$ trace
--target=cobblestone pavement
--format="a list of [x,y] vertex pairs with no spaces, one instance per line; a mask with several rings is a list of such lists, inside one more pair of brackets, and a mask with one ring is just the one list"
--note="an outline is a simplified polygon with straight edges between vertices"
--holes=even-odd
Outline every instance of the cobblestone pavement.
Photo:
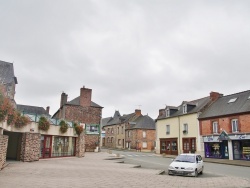
[[250,187],[250,181],[246,179],[233,177],[217,177],[217,176],[206,178],[199,178],[162,175],[157,175],[158,170],[133,168],[134,165],[125,164],[119,163],[115,160],[103,160],[106,158],[111,158],[112,155],[104,152],[98,153],[86,153],[85,158],[77,158],[73,157],[69,158],[64,158],[41,160],[36,162],[26,163],[20,162],[12,163],[5,167],[0,173],[0,187],[3,188],[21,187],[26,188],[36,187],[37,188],[41,187],[46,188],[66,188],[71,187],[76,188],[81,187],[86,188],[91,187],[102,188],[106,187],[113,188],[111,187],[127,188],[148,187],[152,188],[157,187],[233,187]]

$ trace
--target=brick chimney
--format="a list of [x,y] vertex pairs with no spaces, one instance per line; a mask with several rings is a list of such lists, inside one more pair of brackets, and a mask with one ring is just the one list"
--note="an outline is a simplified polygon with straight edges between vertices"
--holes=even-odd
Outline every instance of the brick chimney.
[[46,113],[49,114],[50,108],[48,105],[46,108]]
[[141,115],[141,110],[140,109],[136,109],[135,112],[136,116],[141,116],[142,114]]
[[80,106],[86,107],[91,106],[91,99],[92,93],[92,89],[85,88],[84,85],[80,90]]
[[61,107],[65,104],[67,103],[67,99],[68,95],[63,92],[61,95],[61,99],[60,106]]
[[165,109],[160,109],[159,112],[159,116],[165,116]]
[[217,92],[212,92],[214,91],[210,92],[210,99],[213,101],[215,101],[220,97],[224,95]]

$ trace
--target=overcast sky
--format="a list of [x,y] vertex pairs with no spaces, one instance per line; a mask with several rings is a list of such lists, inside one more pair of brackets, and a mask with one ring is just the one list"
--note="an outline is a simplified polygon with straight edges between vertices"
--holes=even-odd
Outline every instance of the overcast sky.
[[249,90],[250,54],[250,1],[234,0],[181,1],[175,0],[75,0],[45,0],[41,1],[31,0],[11,0],[5,1],[1,0],[0,11],[0,60],[10,62],[14,64],[15,75],[18,80],[15,99],[18,104],[46,107],[50,105],[50,114],[52,115],[58,110],[62,91],[68,94],[68,101],[80,96],[80,88],[84,86],[92,89],[92,100],[103,107],[103,117],[112,117],[116,109],[122,114],[132,113],[136,108],[140,108],[144,114],[156,119],[159,109],[165,108],[165,105],[178,106],[184,101],[194,100],[208,96],[211,91],[216,91],[227,95],[243,91]]

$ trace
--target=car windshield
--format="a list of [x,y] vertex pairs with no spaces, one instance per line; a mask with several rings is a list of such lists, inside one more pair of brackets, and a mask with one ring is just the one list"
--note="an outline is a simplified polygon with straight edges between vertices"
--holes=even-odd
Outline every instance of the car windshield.
[[185,155],[179,155],[179,157],[178,155],[174,161],[179,162],[184,162],[195,163],[195,156]]

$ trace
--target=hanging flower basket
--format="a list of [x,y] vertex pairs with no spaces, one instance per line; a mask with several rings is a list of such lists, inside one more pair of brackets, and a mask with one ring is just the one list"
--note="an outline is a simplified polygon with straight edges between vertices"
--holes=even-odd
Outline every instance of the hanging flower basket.
[[58,124],[60,125],[60,129],[61,133],[63,133],[67,132],[68,128],[68,127],[67,123],[63,120]]
[[78,136],[79,135],[83,132],[83,126],[79,125],[77,125],[75,126],[75,130]]
[[21,115],[20,113],[17,113],[17,117],[15,123],[15,127],[17,128],[21,128],[25,126],[30,122],[29,118],[26,117]]
[[39,120],[38,124],[38,128],[39,130],[48,131],[49,127],[50,129],[50,124],[48,120],[44,117],[41,117]]

